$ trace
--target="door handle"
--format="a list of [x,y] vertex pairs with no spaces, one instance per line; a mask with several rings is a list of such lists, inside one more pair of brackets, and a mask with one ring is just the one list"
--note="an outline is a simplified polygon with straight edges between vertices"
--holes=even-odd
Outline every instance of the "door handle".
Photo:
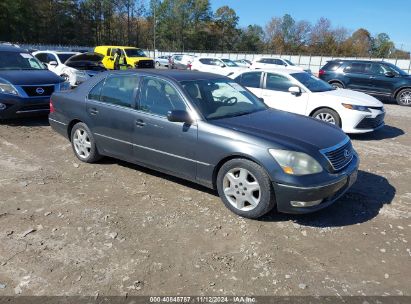
[[369,79],[375,79],[377,77],[374,76],[370,76]]
[[147,124],[141,119],[137,119],[135,122],[138,127],[143,127]]
[[95,108],[90,108],[89,111],[90,114],[93,115],[97,115],[98,114],[98,110]]

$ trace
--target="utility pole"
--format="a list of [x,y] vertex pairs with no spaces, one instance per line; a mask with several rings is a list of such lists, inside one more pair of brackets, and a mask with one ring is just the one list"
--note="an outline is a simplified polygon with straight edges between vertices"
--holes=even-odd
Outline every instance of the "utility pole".
[[154,1],[153,15],[154,19],[153,28],[153,35],[154,35],[153,39],[153,43],[154,51],[153,55],[154,59],[153,57],[154,60],[156,56],[156,1]]

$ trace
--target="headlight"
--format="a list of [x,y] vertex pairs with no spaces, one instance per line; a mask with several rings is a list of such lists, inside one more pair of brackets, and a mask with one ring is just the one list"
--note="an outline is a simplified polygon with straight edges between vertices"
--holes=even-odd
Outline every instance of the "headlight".
[[0,78],[0,93],[4,94],[19,95],[17,90],[12,84],[5,80]]
[[369,107],[356,105],[342,103],[343,106],[348,109],[360,111],[366,112],[370,112],[371,111],[367,108]]
[[71,87],[70,82],[65,81],[65,82],[60,83],[60,91],[66,91],[71,89]]
[[323,168],[315,159],[305,153],[285,150],[269,149],[269,152],[279,164],[282,168],[285,173],[292,175],[304,175],[313,174],[317,173],[322,172]]

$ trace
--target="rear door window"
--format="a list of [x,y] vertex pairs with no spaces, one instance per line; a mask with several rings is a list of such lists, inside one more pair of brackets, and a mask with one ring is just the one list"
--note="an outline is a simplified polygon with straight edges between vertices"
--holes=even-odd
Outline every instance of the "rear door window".
[[330,71],[336,71],[341,65],[341,63],[337,62],[328,62],[323,68],[323,70]]
[[108,76],[101,90],[99,101],[111,104],[130,108],[135,106],[135,94],[137,90],[139,82],[139,78],[134,74],[129,75],[114,75]]
[[371,73],[371,64],[367,63],[350,63],[344,70],[344,72],[349,73],[363,74],[367,74]]
[[246,87],[256,88],[260,88],[260,85],[262,72],[248,72],[250,73],[245,73],[240,76],[242,77],[237,77],[236,81],[242,85]]

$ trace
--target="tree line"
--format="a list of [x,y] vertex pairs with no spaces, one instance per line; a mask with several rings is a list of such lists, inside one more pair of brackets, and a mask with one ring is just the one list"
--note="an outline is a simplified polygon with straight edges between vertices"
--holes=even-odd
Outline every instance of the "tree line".
[[113,0],[1,0],[0,5],[0,40],[18,43],[51,44],[91,46],[104,44],[123,45],[131,45],[146,49],[153,49],[155,44],[156,49],[166,51],[189,51],[244,52],[360,57],[410,58],[410,53],[397,49],[387,33],[379,33],[374,36],[366,29],[362,28],[352,31],[343,27],[334,27],[328,18],[320,18],[315,24],[305,20],[296,20],[289,14],[279,17],[274,17],[264,26],[253,24],[243,27],[239,27],[239,18],[233,8],[223,6],[213,11],[209,0]]

